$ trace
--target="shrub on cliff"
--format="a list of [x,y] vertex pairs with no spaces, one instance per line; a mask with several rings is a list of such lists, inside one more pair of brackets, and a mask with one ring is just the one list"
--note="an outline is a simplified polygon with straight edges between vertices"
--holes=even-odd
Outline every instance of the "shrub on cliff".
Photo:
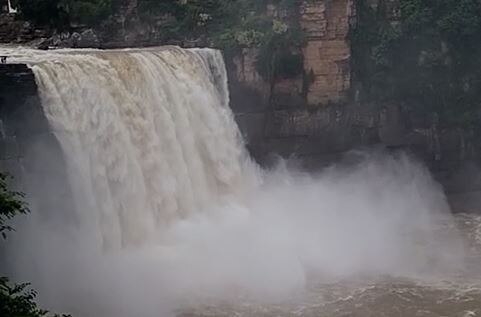
[[[166,35],[172,39],[193,39],[202,38],[211,46],[223,49],[225,51],[233,51],[245,48],[255,48],[259,50],[258,60],[256,64],[258,72],[267,80],[279,77],[294,77],[301,74],[303,70],[303,58],[298,49],[304,44],[304,37],[295,15],[298,8],[298,0],[279,0],[275,1],[259,0],[183,0],[173,1],[139,0],[139,13],[143,21],[154,21],[163,15],[165,18],[159,33]],[[268,3],[275,5],[268,12]]]

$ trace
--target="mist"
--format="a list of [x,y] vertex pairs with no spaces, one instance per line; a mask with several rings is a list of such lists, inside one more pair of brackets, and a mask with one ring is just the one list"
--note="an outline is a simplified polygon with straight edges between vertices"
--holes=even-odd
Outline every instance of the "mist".
[[153,237],[141,245],[134,245],[116,250],[104,250],[94,237],[98,228],[94,226],[61,225],[55,221],[47,221],[35,213],[18,224],[19,232],[12,238],[9,259],[17,279],[31,281],[41,295],[40,302],[49,308],[82,316],[174,316],[176,311],[206,298],[229,300],[241,295],[263,302],[280,302],[303,291],[310,281],[326,282],[363,276],[380,276],[385,275],[428,281],[446,276],[463,265],[463,246],[456,232],[440,230],[439,222],[450,223],[449,208],[440,186],[435,183],[426,169],[405,155],[355,153],[358,163],[332,166],[314,175],[289,167],[289,162],[281,162],[273,169],[266,171],[255,169],[257,184],[241,197],[232,197],[158,230]]

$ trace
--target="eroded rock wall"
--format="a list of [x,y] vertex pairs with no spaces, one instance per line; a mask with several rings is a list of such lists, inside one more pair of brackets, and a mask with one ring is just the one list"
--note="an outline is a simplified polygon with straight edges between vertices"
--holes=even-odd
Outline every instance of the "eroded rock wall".
[[248,87],[252,87],[254,92],[260,92],[264,97],[263,102],[270,103],[275,108],[301,108],[305,107],[316,108],[334,104],[344,103],[348,100],[351,84],[351,50],[348,39],[351,25],[355,22],[356,16],[354,0],[305,0],[299,2],[299,12],[298,17],[300,26],[306,38],[306,44],[302,51],[304,63],[304,75],[287,79],[277,78],[268,84],[260,77],[255,68],[256,54],[256,49],[243,49],[234,59],[234,67],[230,77],[237,82]]
[[[352,149],[375,148],[389,151],[402,150],[425,162],[450,194],[464,193],[481,188],[481,181],[479,165],[481,161],[480,138],[474,131],[441,126],[435,113],[415,113],[407,105],[391,103],[374,104],[359,100],[358,86],[352,76],[352,62],[349,35],[357,20],[354,0],[313,0],[301,2],[300,13],[301,25],[307,36],[307,43],[303,50],[305,79],[294,78],[266,84],[255,70],[255,51],[244,51],[229,68],[232,91],[243,86],[241,94],[232,93],[232,105],[252,155],[264,164],[270,164],[276,156],[297,158],[300,163],[310,169],[320,168],[340,159]],[[398,0],[385,0],[383,4],[392,23],[399,22]],[[368,3],[374,7],[380,5],[380,0],[373,0]]]
[[[71,206],[72,196],[66,173],[66,167],[62,152],[57,140],[47,121],[41,105],[34,76],[31,70],[25,64],[0,64],[0,171],[15,176],[11,183],[17,189],[27,194],[29,202],[30,207],[42,213],[46,218],[53,210],[68,211]],[[35,195],[28,195],[30,193],[35,193]],[[52,195],[53,191],[57,195]],[[35,201],[31,197],[36,197]]]
[[320,0],[307,0],[302,2],[300,23],[307,37],[307,43],[303,51],[305,72],[311,78],[307,93],[307,104],[313,106],[320,106],[332,103],[345,102],[350,86],[350,60],[351,52],[348,37],[351,24],[355,17],[355,8],[353,0],[336,0],[332,1]]

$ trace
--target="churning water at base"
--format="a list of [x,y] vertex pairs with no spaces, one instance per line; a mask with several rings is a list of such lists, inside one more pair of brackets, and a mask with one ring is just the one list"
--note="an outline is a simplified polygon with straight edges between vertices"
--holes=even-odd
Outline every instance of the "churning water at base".
[[273,170],[263,171],[249,160],[228,104],[227,78],[222,56],[218,51],[205,49],[184,50],[176,47],[138,50],[98,51],[67,50],[51,52],[11,49],[1,55],[16,55],[11,60],[28,62],[35,73],[43,108],[64,153],[74,200],[73,210],[61,210],[62,217],[47,217],[34,213],[18,226],[19,232],[11,241],[10,262],[16,279],[31,281],[40,294],[41,303],[56,311],[70,312],[79,317],[222,316],[452,316],[467,313],[479,314],[473,303],[481,305],[479,272],[475,264],[480,258],[477,249],[479,224],[452,218],[441,189],[423,167],[406,157],[357,153],[358,164],[334,166],[316,174],[306,174],[281,164]]

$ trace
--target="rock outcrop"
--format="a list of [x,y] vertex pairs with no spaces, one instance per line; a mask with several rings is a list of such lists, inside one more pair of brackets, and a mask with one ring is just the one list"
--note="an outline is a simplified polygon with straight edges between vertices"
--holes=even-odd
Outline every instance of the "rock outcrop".
[[[72,195],[69,186],[65,186],[68,182],[63,154],[57,140],[50,127],[43,111],[37,91],[37,86],[32,72],[25,64],[0,64],[0,171],[14,176],[14,187],[23,192],[30,192],[34,188],[36,192],[45,191],[45,195],[39,195],[39,200],[29,201],[47,217],[50,211],[65,207],[63,210],[70,210]],[[51,188],[58,189],[57,195],[51,195]]]
[[311,81],[307,93],[307,104],[315,106],[337,103],[345,101],[350,87],[350,58],[351,52],[348,40],[351,22],[355,16],[354,0],[345,0],[327,1],[323,0],[309,1],[302,1],[300,23],[307,36],[307,44],[303,50],[305,71],[309,76]]
[[[261,162],[268,165],[273,156],[295,157],[309,169],[322,167],[341,158],[347,152],[353,149],[376,147],[389,150],[404,150],[425,162],[450,193],[469,191],[471,187],[481,188],[481,181],[460,182],[460,175],[466,175],[466,170],[481,163],[481,152],[479,148],[480,137],[475,131],[442,126],[435,113],[418,113],[399,103],[374,104],[359,100],[356,83],[352,75],[351,47],[349,41],[349,31],[356,25],[357,19],[354,0],[316,0],[302,2],[300,10],[300,23],[307,36],[307,42],[303,51],[305,75],[303,79],[295,78],[265,83],[255,69],[255,51],[245,49],[229,66],[231,82],[232,100],[238,123],[245,136],[251,153]],[[391,23],[398,23],[399,16],[398,0],[387,0],[385,10]],[[379,0],[373,0],[368,3],[374,7],[379,5]],[[479,175],[469,171],[468,175]]]
[[308,107],[312,109],[333,104],[347,103],[351,85],[351,50],[348,37],[351,24],[355,21],[356,15],[354,0],[338,0],[334,1],[322,0],[306,0],[300,2],[298,18],[300,26],[306,37],[306,44],[302,51],[304,63],[304,76],[287,79],[275,79],[270,83],[265,82],[257,72],[255,67],[256,49],[243,49],[239,55],[234,57],[234,68],[232,74],[236,82],[252,89],[263,96],[262,101],[269,103],[275,108],[297,108]]
[[54,34],[50,37],[45,39],[38,44],[38,48],[44,49],[55,48],[101,48],[101,43],[96,32],[92,29],[87,29],[80,32],[63,32],[59,34],[58,33]]

